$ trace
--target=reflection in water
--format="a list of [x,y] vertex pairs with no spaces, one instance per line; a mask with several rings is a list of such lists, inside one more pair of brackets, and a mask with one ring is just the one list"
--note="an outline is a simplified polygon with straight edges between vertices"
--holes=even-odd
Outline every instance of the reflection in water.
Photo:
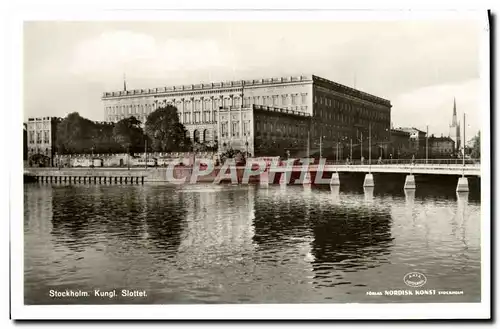
[[367,202],[371,202],[373,201],[374,193],[374,187],[364,187],[364,191],[365,201]]
[[414,204],[415,200],[415,189],[404,189],[406,205],[410,208],[412,208]]
[[[461,289],[468,292],[461,296],[441,296],[433,301],[474,301],[480,298],[480,255],[479,204],[469,201],[465,195],[457,195],[457,200],[415,201],[415,191],[405,191],[405,196],[373,196],[373,188],[364,190],[364,195],[342,191],[338,186],[320,189],[291,184],[285,189],[279,187],[192,185],[177,187],[158,185],[128,186],[102,185],[31,184],[25,186],[25,297],[28,304],[63,303],[198,303],[277,302],[281,303],[314,302],[384,302],[401,300],[396,296],[374,299],[366,295],[367,290],[405,289],[402,277],[410,271],[422,271],[428,278],[430,288]],[[56,300],[47,297],[48,289],[144,289],[149,292],[147,299],[82,299]],[[410,299],[404,301],[431,301],[426,298]]]
[[337,205],[340,201],[340,186],[331,185],[330,188],[331,192],[331,196],[332,204],[333,204]]

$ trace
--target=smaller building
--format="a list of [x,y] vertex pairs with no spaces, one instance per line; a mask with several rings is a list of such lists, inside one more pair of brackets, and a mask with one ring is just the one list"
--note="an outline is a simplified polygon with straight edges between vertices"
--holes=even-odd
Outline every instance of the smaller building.
[[28,153],[27,136],[27,126],[25,122],[23,125],[23,161],[26,161],[28,157]]
[[426,132],[420,130],[414,127],[403,127],[397,129],[410,133],[409,140],[409,148],[410,152],[418,158],[424,158],[426,154]]
[[58,124],[63,119],[56,117],[42,117],[38,118],[29,118],[26,124],[27,134],[27,155],[28,165],[33,166],[50,166],[54,165],[55,146],[57,129]]
[[428,140],[429,146],[429,158],[448,158],[454,155],[455,151],[455,142],[452,138],[448,137],[436,137],[432,135]]
[[393,158],[404,158],[411,157],[412,151],[410,147],[410,132],[398,129],[391,129],[391,146],[390,151]]

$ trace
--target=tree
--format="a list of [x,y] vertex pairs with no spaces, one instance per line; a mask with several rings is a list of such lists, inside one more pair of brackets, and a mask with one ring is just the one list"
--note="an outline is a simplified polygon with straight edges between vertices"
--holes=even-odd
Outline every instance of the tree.
[[140,126],[141,122],[133,116],[128,118],[123,119],[116,123],[113,129],[113,137],[114,141],[118,143],[123,149],[132,152],[143,150],[144,134],[142,129]]
[[123,149],[121,145],[115,141],[113,134],[114,128],[114,123],[96,123],[94,133],[94,152],[99,153],[117,153],[122,152]]
[[122,151],[122,146],[113,140],[113,130],[114,124],[110,123],[97,123],[82,117],[76,112],[70,114],[57,124],[56,143],[57,151],[61,154],[88,154],[92,152],[97,153],[116,153]]
[[60,154],[74,153],[89,153],[94,145],[95,129],[95,123],[81,116],[76,112],[71,113],[58,124],[56,136],[56,146]]
[[481,154],[480,141],[480,131],[478,131],[477,135],[472,138],[471,142],[472,146],[471,155],[472,158],[480,158]]
[[180,123],[177,111],[177,108],[171,105],[166,105],[168,106],[156,110],[149,115],[146,121],[145,130],[147,135],[151,141],[151,146],[153,151],[170,152],[187,151],[191,150],[191,141],[187,136],[187,131],[182,123]]

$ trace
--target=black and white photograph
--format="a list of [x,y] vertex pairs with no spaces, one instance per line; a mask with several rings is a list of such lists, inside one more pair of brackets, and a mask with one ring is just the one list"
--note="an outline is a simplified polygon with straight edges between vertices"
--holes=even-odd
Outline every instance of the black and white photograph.
[[11,184],[16,186],[17,196],[11,191],[12,316],[19,319],[72,318],[84,315],[89,318],[222,319],[280,318],[362,319],[449,318],[490,318],[490,167],[489,14],[485,11],[397,12],[275,12],[271,15],[253,11],[164,12],[153,17],[140,12],[115,13],[107,19],[28,19],[21,21],[19,117],[23,120],[10,130],[19,136],[22,124],[23,162]]

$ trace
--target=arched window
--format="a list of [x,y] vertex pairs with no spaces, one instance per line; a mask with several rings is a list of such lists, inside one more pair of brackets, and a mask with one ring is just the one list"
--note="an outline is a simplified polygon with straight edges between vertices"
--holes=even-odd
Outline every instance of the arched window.
[[194,142],[198,143],[199,141],[200,143],[200,134],[198,130],[194,130],[193,135]]

